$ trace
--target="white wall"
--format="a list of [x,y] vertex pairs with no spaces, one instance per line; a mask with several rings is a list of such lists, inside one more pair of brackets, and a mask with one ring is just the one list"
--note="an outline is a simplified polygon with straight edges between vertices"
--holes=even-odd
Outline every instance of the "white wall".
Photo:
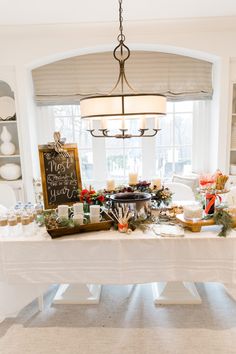
[[[27,187],[27,198],[32,200],[32,190],[30,186],[33,177],[38,168],[37,163],[37,141],[35,133],[35,115],[32,85],[30,74],[32,68],[70,56],[99,51],[111,50],[115,47],[118,30],[118,23],[97,24],[30,26],[0,27],[0,74],[5,66],[15,71],[15,94],[17,102],[17,112],[21,127],[22,149],[24,156],[24,169],[25,183]],[[230,85],[232,80],[236,80],[236,64],[233,60],[236,56],[235,38],[236,34],[236,18],[207,18],[202,20],[198,19],[193,20],[134,22],[124,23],[124,31],[126,35],[126,41],[131,50],[131,54],[133,49],[157,50],[182,54],[197,57],[214,62],[214,75],[215,91],[212,103],[212,126],[209,146],[211,164],[208,166],[213,170],[218,167],[225,170],[229,161],[227,156]]]

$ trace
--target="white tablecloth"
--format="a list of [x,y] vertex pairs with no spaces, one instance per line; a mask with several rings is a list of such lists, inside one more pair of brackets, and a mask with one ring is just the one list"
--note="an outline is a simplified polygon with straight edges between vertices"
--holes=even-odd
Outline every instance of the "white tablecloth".
[[236,232],[234,231],[226,238],[219,238],[214,227],[208,227],[200,233],[187,232],[183,238],[165,238],[157,237],[153,232],[145,233],[138,231],[128,235],[112,231],[99,232],[61,238],[52,240],[44,231],[39,234],[26,238],[0,238],[0,316],[14,311],[4,309],[11,307],[8,295],[9,291],[8,287],[18,286],[18,291],[26,286],[33,289],[31,298],[36,297],[38,292],[44,290],[45,284],[62,283],[129,284],[162,281],[193,281],[200,282],[209,281],[227,283],[236,283]]

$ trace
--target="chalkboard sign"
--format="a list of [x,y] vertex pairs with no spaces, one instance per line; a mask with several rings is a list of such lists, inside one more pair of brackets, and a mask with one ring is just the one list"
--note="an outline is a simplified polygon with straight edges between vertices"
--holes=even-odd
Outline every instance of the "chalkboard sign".
[[41,174],[44,202],[45,209],[54,208],[61,204],[72,204],[78,201],[78,189],[81,189],[81,180],[79,163],[77,145],[75,144],[64,144],[63,149],[69,154],[58,153],[52,148],[50,148],[46,145],[39,145],[39,154]]

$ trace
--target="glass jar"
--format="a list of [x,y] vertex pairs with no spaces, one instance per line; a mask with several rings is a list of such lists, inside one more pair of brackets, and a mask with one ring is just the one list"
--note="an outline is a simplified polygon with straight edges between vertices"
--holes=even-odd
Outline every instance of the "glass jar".
[[29,236],[31,233],[31,227],[30,223],[31,224],[29,215],[23,215],[21,219],[22,229],[23,235],[25,236]]
[[17,219],[16,215],[13,214],[8,217],[8,224],[9,236],[17,236],[18,234],[18,226]]
[[125,224],[121,223],[118,223],[118,231],[122,233],[126,233],[128,230],[128,223],[123,223]]
[[0,216],[0,235],[1,237],[5,237],[8,236],[8,221],[7,216]]

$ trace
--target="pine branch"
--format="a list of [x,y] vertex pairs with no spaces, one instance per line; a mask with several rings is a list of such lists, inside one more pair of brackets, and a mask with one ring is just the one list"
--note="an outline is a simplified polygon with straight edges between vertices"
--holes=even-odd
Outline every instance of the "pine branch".
[[220,225],[222,225],[222,228],[218,235],[218,236],[222,237],[226,237],[233,227],[233,219],[231,215],[226,211],[222,209],[218,209],[214,214],[213,218],[215,222],[215,224]]

